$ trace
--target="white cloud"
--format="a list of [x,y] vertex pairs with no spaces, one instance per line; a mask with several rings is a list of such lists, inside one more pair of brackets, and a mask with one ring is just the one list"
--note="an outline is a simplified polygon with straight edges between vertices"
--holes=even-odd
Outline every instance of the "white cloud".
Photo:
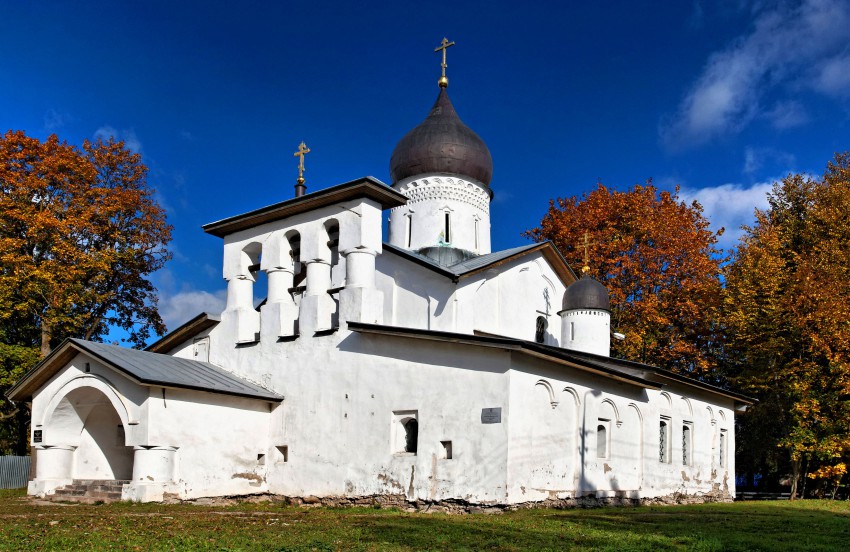
[[44,115],[44,126],[46,130],[51,132],[64,126],[73,119],[68,113],[61,113],[52,108],[47,110]]
[[217,315],[223,311],[226,301],[226,289],[213,293],[207,291],[187,289],[174,294],[162,293],[159,298],[158,310],[169,331],[173,330],[202,312],[209,312]]
[[661,140],[672,149],[698,145],[740,130],[760,115],[768,117],[778,129],[801,124],[805,111],[793,101],[781,102],[773,107],[773,117],[759,103],[767,91],[803,85],[822,92],[845,89],[846,73],[840,72],[845,63],[848,32],[850,25],[850,4],[843,0],[803,0],[796,2],[773,1],[768,8],[755,9],[751,32],[735,40],[725,49],[711,55],[702,73],[684,96],[675,115],[665,118],[660,127]]
[[844,52],[842,54],[826,60],[818,66],[818,73],[814,81],[814,85],[816,89],[824,93],[835,96],[841,96],[850,95],[850,52]]
[[742,172],[746,175],[751,177],[767,163],[770,162],[787,167],[793,167],[796,163],[796,159],[793,154],[766,147],[746,147],[744,152],[745,158],[744,166]]
[[127,149],[134,153],[142,153],[142,145],[135,132],[133,129],[123,130],[117,130],[109,125],[105,125],[97,129],[94,134],[94,139],[101,139],[105,141],[111,138],[113,138],[118,141],[123,141]]
[[773,181],[757,183],[749,186],[729,183],[717,186],[698,189],[681,188],[679,196],[688,203],[694,200],[698,201],[703,207],[705,216],[711,223],[712,229],[716,231],[725,227],[725,232],[719,239],[719,246],[728,249],[737,245],[739,237],[743,234],[742,225],[751,225],[755,220],[754,213],[756,208],[763,209],[768,207],[767,193],[771,191],[773,186]]
[[763,114],[771,123],[775,128],[781,130],[801,126],[809,121],[809,116],[805,108],[800,102],[792,100],[787,100],[776,103],[772,109]]

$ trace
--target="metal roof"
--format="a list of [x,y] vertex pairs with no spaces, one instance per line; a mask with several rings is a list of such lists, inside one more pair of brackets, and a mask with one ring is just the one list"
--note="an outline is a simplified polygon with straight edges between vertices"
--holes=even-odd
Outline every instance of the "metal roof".
[[120,373],[141,384],[197,390],[279,402],[284,399],[281,395],[245,380],[212,364],[155,353],[78,339],[68,339],[47,357],[32,369],[7,392],[7,396],[14,400],[30,397],[39,387],[70,361],[79,352],[88,354]]
[[550,262],[553,268],[567,286],[577,278],[550,240],[546,242],[535,243],[477,256],[448,266],[443,266],[428,256],[387,243],[382,244],[384,249],[432,270],[456,281],[463,277],[476,273],[508,260],[525,255],[534,251],[541,251]]
[[490,152],[483,140],[471,129],[460,120],[449,98],[445,88],[441,88],[437,99],[427,117],[400,140],[393,151],[390,162],[390,174],[394,184],[408,177],[426,174],[451,174],[473,179],[488,187],[491,181],[493,172],[493,164]]
[[285,218],[322,207],[353,199],[365,197],[374,200],[386,209],[403,205],[408,201],[406,197],[374,177],[367,176],[358,179],[297,197],[202,226],[204,231],[215,236],[222,237],[235,232]]
[[126,373],[142,383],[170,386],[282,401],[281,396],[260,386],[246,381],[212,364],[165,355],[77,339],[70,339],[72,343],[111,365],[118,370]]

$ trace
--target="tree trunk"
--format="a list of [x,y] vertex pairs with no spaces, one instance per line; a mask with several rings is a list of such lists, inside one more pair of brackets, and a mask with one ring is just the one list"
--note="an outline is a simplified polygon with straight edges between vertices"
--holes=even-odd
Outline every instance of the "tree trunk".
[[792,457],[792,476],[790,496],[790,500],[795,500],[797,497],[797,492],[798,482],[800,474],[801,461],[798,457],[796,459]]
[[49,325],[42,321],[41,334],[41,353],[42,357],[46,357],[51,351],[50,343],[52,338],[52,333]]

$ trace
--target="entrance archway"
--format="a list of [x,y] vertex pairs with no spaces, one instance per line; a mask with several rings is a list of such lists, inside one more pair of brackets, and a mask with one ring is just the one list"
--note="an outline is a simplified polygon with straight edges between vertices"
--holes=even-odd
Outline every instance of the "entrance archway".
[[133,446],[126,446],[124,425],[114,406],[103,392],[92,387],[83,386],[72,390],[59,400],[45,425],[45,433],[51,436],[50,441],[58,445],[68,445],[74,447],[71,473],[72,479],[95,480],[131,480],[133,463]]

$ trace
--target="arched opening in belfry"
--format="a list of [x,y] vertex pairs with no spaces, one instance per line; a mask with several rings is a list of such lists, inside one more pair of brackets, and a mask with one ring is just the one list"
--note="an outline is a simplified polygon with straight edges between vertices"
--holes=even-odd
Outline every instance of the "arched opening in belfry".
[[257,308],[267,295],[267,282],[266,273],[261,270],[262,252],[262,245],[258,243],[251,243],[243,248],[242,255],[243,272],[245,276],[248,276],[252,283],[252,297],[251,306]]
[[44,433],[51,443],[74,446],[72,474],[73,479],[94,480],[128,480],[132,478],[133,458],[133,447],[126,445],[125,428],[117,411],[105,394],[99,390],[91,387],[80,387],[71,391],[59,401],[44,426]]

